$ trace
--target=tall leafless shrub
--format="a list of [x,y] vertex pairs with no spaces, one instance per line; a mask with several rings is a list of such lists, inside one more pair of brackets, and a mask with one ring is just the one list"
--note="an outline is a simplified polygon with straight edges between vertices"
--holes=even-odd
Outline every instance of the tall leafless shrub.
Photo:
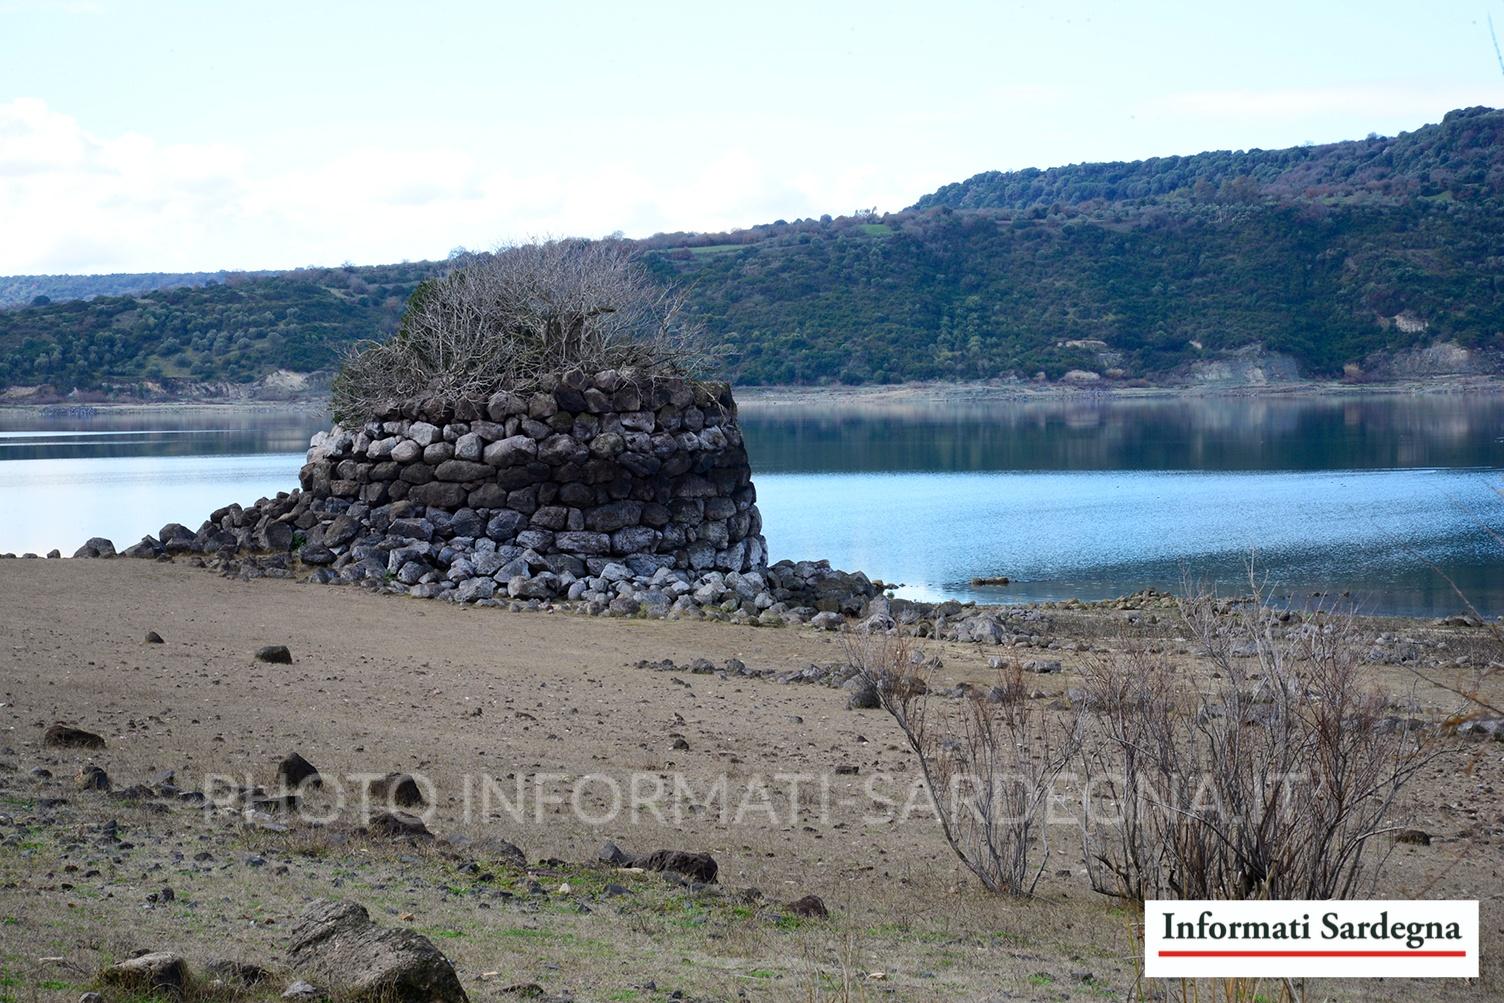
[[340,421],[357,422],[390,409],[391,405],[435,398],[450,404],[465,400],[482,403],[496,390],[530,390],[543,376],[577,369],[590,373],[610,368],[662,375],[698,375],[708,360],[702,329],[686,315],[683,294],[658,287],[622,241],[564,240],[511,246],[493,253],[462,257],[451,272],[421,284],[410,299],[398,333],[385,343],[364,343],[351,350],[333,384],[334,413]]
[[1379,871],[1372,865],[1389,852],[1399,796],[1407,783],[1439,753],[1431,732],[1422,732],[1405,719],[1386,716],[1387,694],[1364,681],[1361,643],[1351,617],[1326,613],[1288,625],[1256,595],[1253,602],[1230,606],[1204,594],[1182,601],[1180,615],[1212,674],[1199,684],[1189,670],[1174,668],[1165,656],[1137,650],[1090,668],[1084,699],[1098,717],[1083,755],[1089,798],[1083,833],[1088,876],[1098,891],[1135,900],[1154,898],[1271,899],[1347,898],[1369,891]]
[[933,800],[944,837],[960,861],[992,892],[1018,896],[1032,895],[1050,854],[1050,833],[1045,816],[1055,781],[1078,750],[1079,722],[1073,714],[1060,717],[1034,708],[1022,695],[1018,674],[1000,670],[998,685],[986,691],[968,688],[959,701],[934,695],[926,681],[932,670],[906,634],[844,635],[847,660],[876,691],[882,707],[893,717],[918,759],[924,782]]

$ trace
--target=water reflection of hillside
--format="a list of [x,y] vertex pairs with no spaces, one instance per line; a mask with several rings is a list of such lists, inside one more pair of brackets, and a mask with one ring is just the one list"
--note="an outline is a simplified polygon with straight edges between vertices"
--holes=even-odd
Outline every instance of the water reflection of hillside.
[[277,408],[218,408],[214,409],[188,409],[181,412],[137,412],[104,410],[92,415],[41,416],[30,412],[0,412],[0,460],[113,458],[263,454],[305,451],[311,434],[327,425],[328,418],[317,410]]
[[956,402],[858,402],[775,404],[749,403],[740,410],[756,471],[1181,470],[1331,470],[1409,467],[1496,467],[1504,464],[1504,397],[1436,395],[1347,398],[1218,398]]

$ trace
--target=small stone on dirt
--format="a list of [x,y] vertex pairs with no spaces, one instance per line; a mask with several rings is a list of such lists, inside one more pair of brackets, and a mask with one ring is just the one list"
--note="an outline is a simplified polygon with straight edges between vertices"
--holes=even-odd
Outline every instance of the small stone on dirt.
[[326,994],[307,981],[299,980],[290,984],[281,995],[281,999],[303,1003],[309,1003],[326,998]]
[[787,908],[793,915],[805,918],[816,918],[823,919],[828,918],[829,914],[827,908],[819,897],[811,894],[789,903]]
[[75,784],[79,790],[108,792],[111,788],[111,782],[106,772],[101,768],[95,765],[87,765],[80,768],[75,777]]
[[292,658],[289,648],[285,645],[266,645],[257,650],[254,657],[259,661],[276,664],[291,664]]
[[432,838],[432,834],[420,818],[403,812],[380,812],[371,817],[368,827],[371,832],[395,838],[416,839]]

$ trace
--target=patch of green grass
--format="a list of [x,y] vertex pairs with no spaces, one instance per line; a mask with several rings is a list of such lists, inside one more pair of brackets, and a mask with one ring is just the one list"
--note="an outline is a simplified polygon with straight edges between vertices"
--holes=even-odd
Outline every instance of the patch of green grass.
[[626,1001],[638,999],[640,995],[639,991],[634,989],[623,989],[616,990],[607,995],[605,999],[611,1001]]
[[1052,984],[1057,980],[1050,974],[1041,972],[1032,974],[1028,978],[1029,984],[1035,986],[1047,986]]
[[876,236],[891,236],[894,231],[887,224],[879,223],[869,223],[860,225],[859,229],[866,234]]
[[739,250],[746,246],[742,244],[724,244],[720,245],[713,245],[692,247],[688,249],[693,255],[699,256],[721,254]]
[[547,939],[555,937],[563,938],[558,934],[544,929],[529,927],[508,927],[490,931],[497,936],[524,939]]
[[765,968],[756,968],[750,970],[746,973],[750,978],[765,979],[777,978],[778,973],[773,970]]
[[37,983],[40,989],[52,991],[65,991],[75,988],[74,984],[67,981],[55,979],[47,979]]

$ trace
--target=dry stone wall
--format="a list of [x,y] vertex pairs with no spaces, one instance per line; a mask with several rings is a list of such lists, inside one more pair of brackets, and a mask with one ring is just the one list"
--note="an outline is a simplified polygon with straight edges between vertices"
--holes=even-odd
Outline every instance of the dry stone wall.
[[598,575],[610,564],[623,565],[639,576],[664,569],[741,572],[765,569],[766,551],[749,464],[729,386],[671,379],[631,380],[614,371],[566,374],[547,388],[528,394],[498,392],[484,404],[451,408],[430,401],[351,430],[337,427],[315,436],[300,477],[304,492],[326,508],[361,507],[349,526],[307,537],[324,547],[349,542],[336,538],[357,530],[360,514],[407,502],[385,531],[427,542],[459,538],[481,564],[536,554],[555,574]]

